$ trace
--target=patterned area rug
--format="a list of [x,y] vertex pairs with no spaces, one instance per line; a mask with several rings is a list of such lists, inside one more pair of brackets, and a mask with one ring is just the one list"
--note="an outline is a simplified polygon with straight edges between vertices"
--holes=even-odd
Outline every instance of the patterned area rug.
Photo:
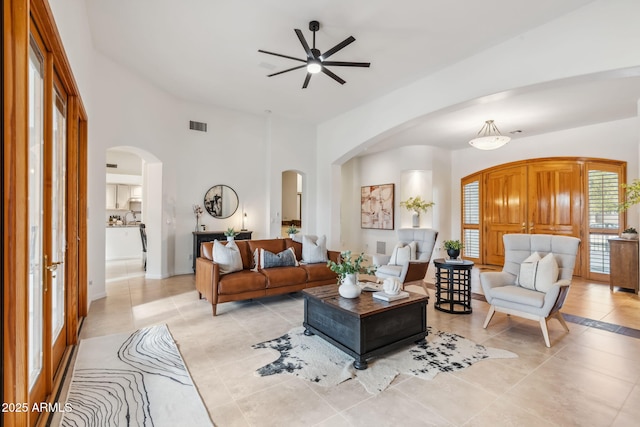
[[156,325],[133,332],[81,340],[66,403],[72,410],[63,414],[61,426],[166,426],[187,425],[194,427],[213,425],[188,372],[176,345],[166,325]]
[[265,376],[284,373],[292,374],[312,381],[324,386],[333,386],[350,379],[357,379],[369,393],[376,394],[386,389],[396,376],[401,373],[412,375],[424,379],[433,379],[439,372],[449,372],[461,370],[479,361],[490,358],[517,358],[517,354],[504,350],[482,346],[456,334],[446,332],[434,331],[428,326],[428,336],[426,342],[422,343],[390,353],[382,357],[370,360],[368,370],[356,370],[352,364],[354,359],[318,336],[304,336],[304,327],[297,327],[278,338],[253,345],[253,349],[273,349],[280,353],[280,357],[273,362],[260,368],[255,372],[259,376]]

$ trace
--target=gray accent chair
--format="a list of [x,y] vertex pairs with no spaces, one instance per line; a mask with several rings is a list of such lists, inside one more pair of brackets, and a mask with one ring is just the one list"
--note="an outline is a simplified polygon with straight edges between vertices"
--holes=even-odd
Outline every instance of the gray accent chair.
[[397,230],[398,241],[407,244],[416,241],[416,260],[400,265],[388,265],[391,255],[381,255],[377,254],[373,256],[373,263],[377,268],[375,275],[380,279],[391,278],[395,278],[404,284],[418,284],[422,286],[428,294],[424,280],[435,245],[438,234],[438,231],[432,229],[418,228],[402,228]]
[[[483,328],[487,327],[495,312],[504,313],[538,321],[542,330],[546,346],[550,347],[547,323],[550,318],[555,317],[568,333],[569,329],[559,310],[562,308],[570,287],[580,239],[574,237],[553,235],[535,234],[505,234],[503,238],[505,253],[505,262],[502,272],[485,272],[480,274],[480,281],[487,301],[491,306],[484,323]],[[545,293],[521,287],[515,284],[520,270],[520,264],[536,250],[543,257],[549,253],[553,253],[559,268],[558,281]]]

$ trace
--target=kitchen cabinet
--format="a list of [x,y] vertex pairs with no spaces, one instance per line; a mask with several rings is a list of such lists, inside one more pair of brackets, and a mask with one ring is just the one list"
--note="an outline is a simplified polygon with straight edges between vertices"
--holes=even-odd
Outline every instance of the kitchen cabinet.
[[[111,210],[129,210],[129,200],[132,196],[131,195],[131,186],[124,184],[106,184],[106,209]],[[141,193],[141,185],[140,188]]]
[[130,186],[130,196],[132,199],[136,199],[141,200],[142,198],[142,186],[140,185],[132,185],[134,186]]

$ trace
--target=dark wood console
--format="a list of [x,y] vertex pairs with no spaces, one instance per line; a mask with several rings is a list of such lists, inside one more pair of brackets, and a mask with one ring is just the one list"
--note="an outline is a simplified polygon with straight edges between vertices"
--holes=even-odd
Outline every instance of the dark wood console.
[[[222,241],[226,241],[226,236],[224,235],[224,231],[203,231],[199,232],[192,232],[193,237],[192,268],[195,273],[196,260],[200,255],[201,243],[206,242],[217,240]],[[239,234],[235,236],[235,240],[250,240],[252,235],[252,231],[239,231]]]

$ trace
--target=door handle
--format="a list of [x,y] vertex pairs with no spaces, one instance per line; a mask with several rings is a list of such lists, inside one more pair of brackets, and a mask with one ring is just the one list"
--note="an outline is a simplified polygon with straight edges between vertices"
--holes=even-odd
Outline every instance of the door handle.
[[526,224],[524,221],[522,224],[522,231],[524,232],[526,229]]
[[52,272],[56,270],[57,270],[57,266],[63,263],[64,262],[55,262],[55,261],[47,265],[46,266],[47,270],[51,271]]

